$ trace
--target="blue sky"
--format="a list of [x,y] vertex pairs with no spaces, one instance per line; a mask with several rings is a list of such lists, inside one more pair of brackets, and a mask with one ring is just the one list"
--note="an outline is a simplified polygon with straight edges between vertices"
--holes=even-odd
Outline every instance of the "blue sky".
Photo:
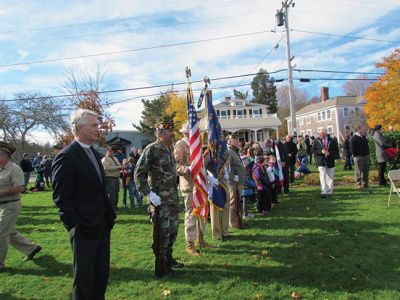
[[[11,99],[14,93],[24,91],[38,91],[47,95],[63,94],[63,68],[95,70],[98,64],[107,71],[107,89],[131,88],[185,81],[184,67],[190,66],[194,81],[207,75],[211,78],[251,73],[262,67],[271,72],[286,67],[286,51],[282,28],[275,26],[275,13],[281,6],[281,1],[247,0],[162,1],[157,0],[139,1],[126,0],[120,1],[68,1],[0,1],[0,96]],[[304,0],[295,2],[295,6],[290,11],[291,43],[292,63],[301,69],[314,69],[371,72],[375,71],[375,63],[400,46],[400,1],[384,1],[362,0]],[[4,67],[4,65],[127,50],[264,31],[272,31],[276,31],[214,41],[94,57],[45,63]],[[116,121],[117,129],[132,129],[131,123],[139,121],[142,108],[140,99],[114,104],[110,110]],[[309,83],[294,82],[296,87],[304,90],[310,96],[319,95],[320,86],[329,86],[331,96],[342,95],[343,81],[332,81],[316,80]],[[109,100],[114,101],[160,92],[160,88],[152,90],[142,90],[111,94]],[[294,77],[322,78],[351,78],[355,75],[311,73],[294,73]],[[241,79],[212,82],[211,87],[250,83],[251,77]],[[214,91],[214,98],[220,98],[233,93],[232,88]],[[361,37],[366,39],[353,39],[324,35],[329,34]],[[287,73],[283,72],[273,76],[277,78],[285,78]],[[243,91],[250,90],[250,86],[238,88]],[[192,86],[200,89],[201,84]],[[272,49],[279,42],[279,48]],[[300,31],[317,32],[312,34]]]

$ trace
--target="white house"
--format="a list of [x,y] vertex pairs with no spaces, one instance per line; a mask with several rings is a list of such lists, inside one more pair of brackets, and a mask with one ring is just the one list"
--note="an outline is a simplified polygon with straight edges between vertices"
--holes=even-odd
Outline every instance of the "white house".
[[[282,124],[276,114],[269,114],[267,105],[246,102],[245,100],[239,99],[232,99],[229,97],[225,97],[224,101],[214,105],[215,110],[219,119],[222,129],[230,133],[234,133],[238,135],[239,140],[247,142],[252,141],[257,142],[261,142],[273,135],[276,137],[278,136],[278,127]],[[200,127],[206,128],[206,118],[203,116]]]

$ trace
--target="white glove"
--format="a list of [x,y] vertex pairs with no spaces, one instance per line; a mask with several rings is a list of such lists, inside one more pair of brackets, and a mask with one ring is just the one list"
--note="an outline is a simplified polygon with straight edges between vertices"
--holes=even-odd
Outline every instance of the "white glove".
[[234,178],[234,182],[238,183],[239,181],[239,175],[235,175]]
[[161,198],[155,193],[151,191],[150,191],[149,195],[149,199],[152,205],[156,207],[160,205],[161,203]]
[[226,181],[230,180],[229,179],[229,175],[226,171],[224,174],[223,180]]
[[213,176],[214,175],[209,174],[208,173],[207,178],[209,185],[211,185],[213,187],[218,185],[219,183],[218,179]]

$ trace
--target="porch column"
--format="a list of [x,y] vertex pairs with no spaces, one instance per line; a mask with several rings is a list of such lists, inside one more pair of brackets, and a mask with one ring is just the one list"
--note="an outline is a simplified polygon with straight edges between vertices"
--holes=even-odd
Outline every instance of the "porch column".
[[265,135],[265,139],[270,139],[270,133],[268,128],[265,132],[266,134]]
[[254,142],[258,142],[257,139],[257,131],[255,130],[253,130],[254,135],[253,140]]

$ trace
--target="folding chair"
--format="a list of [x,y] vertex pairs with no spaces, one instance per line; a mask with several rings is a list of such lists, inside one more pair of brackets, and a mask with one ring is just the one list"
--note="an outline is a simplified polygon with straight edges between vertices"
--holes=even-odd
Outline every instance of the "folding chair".
[[[388,202],[388,207],[390,206],[390,202],[392,193],[393,191],[396,192],[400,199],[400,185],[399,187],[400,179],[400,169],[396,169],[398,170],[391,170],[388,172],[388,176],[391,183],[390,192]],[[396,185],[397,183],[397,187]]]

